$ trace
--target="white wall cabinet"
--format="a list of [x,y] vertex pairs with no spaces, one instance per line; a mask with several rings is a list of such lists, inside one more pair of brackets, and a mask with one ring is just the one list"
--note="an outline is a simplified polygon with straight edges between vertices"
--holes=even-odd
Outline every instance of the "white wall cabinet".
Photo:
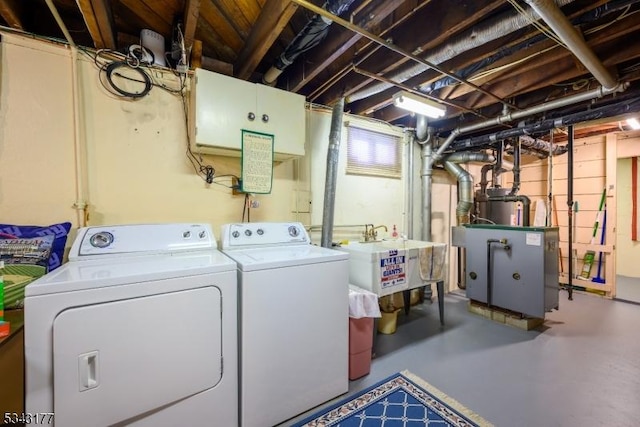
[[195,126],[192,133],[193,150],[202,153],[235,156],[240,156],[242,129],[274,135],[274,149],[276,161],[305,155],[305,97],[300,95],[263,85],[248,82],[224,75],[196,68],[195,80],[192,89],[191,110],[195,112]]

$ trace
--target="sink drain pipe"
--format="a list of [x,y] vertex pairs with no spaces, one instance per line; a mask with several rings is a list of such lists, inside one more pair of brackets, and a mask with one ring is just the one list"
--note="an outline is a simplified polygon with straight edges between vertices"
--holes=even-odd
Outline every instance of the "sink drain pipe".
[[329,140],[329,144],[327,156],[327,165],[325,183],[325,193],[323,207],[322,232],[321,235],[321,246],[327,248],[332,248],[332,239],[334,219],[337,175],[341,135],[344,104],[344,98],[342,98],[333,106]]

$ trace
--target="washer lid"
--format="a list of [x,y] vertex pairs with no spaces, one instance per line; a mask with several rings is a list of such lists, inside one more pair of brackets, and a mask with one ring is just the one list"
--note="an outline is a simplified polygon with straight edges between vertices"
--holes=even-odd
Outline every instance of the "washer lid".
[[249,271],[278,268],[301,265],[347,260],[350,257],[348,253],[322,247],[310,245],[303,245],[305,246],[273,247],[250,249],[227,250],[223,252],[236,261],[240,270],[244,272]]
[[218,251],[209,251],[193,252],[186,254],[162,254],[143,256],[136,256],[89,260],[81,262],[68,262],[59,268],[27,285],[25,289],[25,297],[116,286],[125,284],[224,272],[235,272],[236,266],[233,261]]

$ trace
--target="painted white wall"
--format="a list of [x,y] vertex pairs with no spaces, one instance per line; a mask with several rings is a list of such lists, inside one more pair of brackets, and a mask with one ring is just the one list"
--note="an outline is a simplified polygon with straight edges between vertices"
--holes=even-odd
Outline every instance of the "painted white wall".
[[638,261],[640,258],[640,242],[631,240],[632,195],[631,166],[631,158],[618,159],[617,166],[617,215],[616,248],[617,256],[616,273],[623,276],[640,278],[640,264]]
[[[405,178],[397,179],[369,176],[346,175],[347,151],[347,123],[377,130],[381,132],[390,132],[401,135],[401,129],[382,124],[378,125],[366,120],[345,113],[343,118],[336,187],[334,226],[355,225],[350,228],[335,227],[333,241],[348,240],[362,240],[364,224],[385,225],[389,231],[385,234],[384,229],[378,229],[378,238],[390,237],[394,223],[399,234],[404,232],[405,225]],[[331,111],[326,109],[316,109],[309,112],[307,116],[308,143],[312,161],[310,165],[311,199],[311,217],[312,225],[322,224],[327,157],[331,124]],[[312,239],[316,242],[320,242],[320,232],[313,232]]]
[[[217,234],[222,224],[241,221],[245,196],[233,196],[229,188],[217,184],[207,185],[194,171],[185,154],[187,143],[185,119],[181,97],[154,87],[148,95],[136,101],[130,101],[110,95],[100,84],[98,70],[88,56],[80,53],[78,62],[81,142],[86,156],[85,186],[89,225],[155,222],[203,222],[211,224]],[[72,61],[69,48],[3,33],[0,128],[0,216],[3,222],[22,224],[48,224],[61,221],[71,221],[75,227],[80,225],[74,210],[76,177],[75,169]],[[294,189],[305,185],[294,178],[296,161],[275,163],[272,194],[256,196],[261,206],[251,211],[251,221],[287,221],[297,219],[292,210],[291,195]],[[214,166],[217,174],[240,174],[239,158],[203,156],[203,161]],[[178,87],[177,78],[170,72],[154,71],[154,76],[167,86]],[[230,185],[230,178],[222,178],[218,183]]]

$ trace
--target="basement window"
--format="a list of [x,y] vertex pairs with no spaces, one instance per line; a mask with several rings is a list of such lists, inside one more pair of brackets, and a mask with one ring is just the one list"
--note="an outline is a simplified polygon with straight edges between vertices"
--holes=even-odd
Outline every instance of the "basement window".
[[347,162],[346,173],[354,175],[364,175],[400,179],[402,176],[402,146],[400,137],[357,127],[350,125],[348,126],[347,145]]

